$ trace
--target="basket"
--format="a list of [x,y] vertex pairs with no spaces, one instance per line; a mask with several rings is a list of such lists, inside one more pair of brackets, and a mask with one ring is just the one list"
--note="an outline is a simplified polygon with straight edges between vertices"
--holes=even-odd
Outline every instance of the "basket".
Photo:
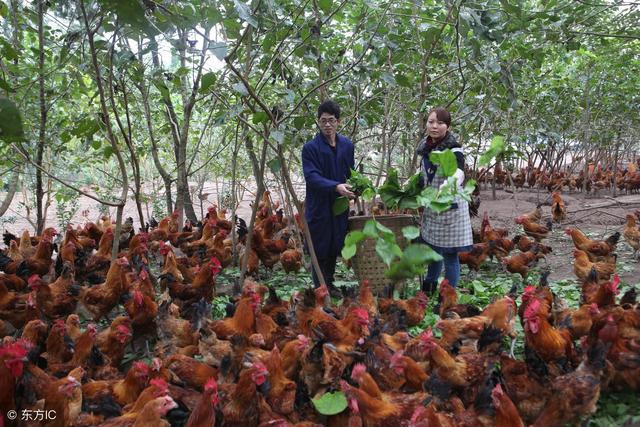
[[[387,266],[377,254],[375,248],[375,242],[372,238],[367,238],[358,243],[356,255],[352,259],[352,265],[357,278],[361,281],[368,278],[373,294],[380,294],[387,285],[391,284],[391,280],[384,275],[387,270]],[[402,233],[402,228],[411,225],[418,225],[417,219],[412,215],[401,214],[403,215],[390,215],[376,216],[375,220],[392,230],[400,247],[404,249],[407,244],[407,240]],[[349,231],[358,230],[362,230],[368,220],[375,218],[372,216],[355,216],[348,219],[348,227]]]

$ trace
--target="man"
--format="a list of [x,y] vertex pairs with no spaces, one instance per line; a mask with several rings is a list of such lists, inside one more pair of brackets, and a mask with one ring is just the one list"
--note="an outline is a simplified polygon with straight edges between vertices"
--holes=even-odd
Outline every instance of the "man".
[[[351,186],[345,183],[354,167],[354,145],[347,137],[336,133],[340,123],[340,106],[332,101],[325,101],[318,107],[317,118],[320,131],[314,138],[306,143],[302,150],[302,163],[306,186],[305,216],[319,265],[326,284],[332,296],[339,297],[341,292],[333,285],[337,257],[342,249],[347,229],[348,212],[335,217],[332,210],[335,199],[340,196],[354,197]],[[316,287],[321,285],[314,269],[313,280]]]

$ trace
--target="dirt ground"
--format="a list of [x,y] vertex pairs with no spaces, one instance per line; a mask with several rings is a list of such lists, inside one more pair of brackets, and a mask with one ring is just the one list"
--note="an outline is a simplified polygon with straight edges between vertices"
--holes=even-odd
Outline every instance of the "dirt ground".
[[[553,252],[546,257],[552,273],[550,279],[554,281],[565,279],[575,279],[572,269],[573,261],[572,252],[574,248],[571,238],[563,233],[566,227],[578,228],[593,239],[604,239],[618,230],[622,234],[626,215],[640,208],[640,195],[625,195],[614,198],[604,194],[593,196],[580,193],[562,193],[568,212],[567,219],[560,224],[555,224],[552,233],[542,242],[553,247]],[[544,218],[551,216],[550,209],[551,199],[548,192],[524,189],[516,193],[511,193],[500,190],[496,190],[496,200],[492,200],[492,193],[490,188],[481,192],[481,203],[479,211],[479,218],[473,218],[473,228],[479,227],[484,211],[488,212],[491,223],[494,227],[510,229],[509,238],[523,233],[522,227],[514,222],[515,216],[532,211],[538,203],[542,204]],[[632,251],[621,236],[617,249],[618,258],[617,269],[622,281],[631,284],[640,284],[640,263],[634,259]],[[544,268],[544,261],[539,265]]]

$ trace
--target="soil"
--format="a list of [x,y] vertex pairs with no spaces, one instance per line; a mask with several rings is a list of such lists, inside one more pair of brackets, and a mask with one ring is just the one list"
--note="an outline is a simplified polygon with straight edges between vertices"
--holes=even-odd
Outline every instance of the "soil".
[[[564,234],[564,229],[568,227],[578,228],[593,239],[602,240],[617,231],[623,232],[626,214],[640,208],[640,195],[625,195],[614,198],[603,194],[596,196],[579,193],[562,193],[562,197],[567,207],[568,214],[566,220],[559,224],[554,223],[552,233],[542,242],[553,247],[553,252],[546,257],[551,271],[550,280],[555,281],[565,279],[575,279],[572,269],[573,261],[572,253],[574,246],[570,237]],[[514,222],[515,217],[533,210],[539,203],[543,205],[543,218],[551,217],[550,209],[551,199],[548,192],[525,189],[515,193],[497,190],[495,201],[492,197],[492,190],[481,190],[481,203],[479,211],[479,218],[473,218],[473,228],[479,227],[484,211],[488,212],[492,226],[510,229],[509,238],[523,233],[522,227]],[[623,283],[640,284],[640,264],[633,256],[633,252],[621,236],[616,252],[618,256],[617,269]],[[544,261],[540,265],[544,267]]]

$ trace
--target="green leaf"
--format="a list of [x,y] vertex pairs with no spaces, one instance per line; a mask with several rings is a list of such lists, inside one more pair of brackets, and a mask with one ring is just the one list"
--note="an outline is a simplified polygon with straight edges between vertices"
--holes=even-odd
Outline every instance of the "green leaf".
[[109,159],[113,153],[113,149],[111,145],[105,145],[103,149],[103,154],[106,159]]
[[164,100],[168,102],[170,99],[170,94],[169,89],[165,83],[164,82],[164,81],[159,78],[155,79],[154,79],[153,83],[155,87],[159,90],[161,95]]
[[505,144],[504,137],[497,135],[492,138],[492,140],[489,149],[480,156],[479,163],[480,166],[486,166],[490,164],[493,159],[503,152],[505,148]]
[[278,174],[280,171],[282,166],[279,158],[274,158],[267,162],[267,165],[273,174]]
[[22,141],[24,138],[24,133],[21,115],[15,104],[9,99],[4,97],[0,97],[0,139],[10,142]]
[[361,241],[362,240],[367,237],[363,231],[357,230],[353,230],[346,235],[344,244],[347,245],[354,245]]
[[1,76],[0,79],[0,88],[3,89],[8,92],[15,92],[7,82]]
[[420,235],[420,230],[418,227],[414,226],[405,226],[407,227],[403,227],[402,232],[403,236],[409,240],[412,240],[416,238]]
[[455,172],[457,168],[457,162],[455,154],[449,149],[441,152],[432,152],[429,157],[431,161],[439,166],[437,170],[438,174],[443,176],[448,177],[452,176]]
[[320,397],[312,400],[315,407],[318,412],[323,415],[335,415],[343,411],[347,408],[347,401],[346,397],[342,391],[338,391],[336,392],[326,393]]
[[150,35],[155,34],[155,32],[146,17],[144,9],[141,2],[126,0],[100,0],[100,2],[105,8],[107,10],[115,11],[118,17],[118,20],[129,25],[131,28]]
[[364,201],[371,202],[374,198],[376,193],[374,189],[372,188],[366,188],[362,193],[362,197]]
[[306,122],[306,118],[302,116],[301,116],[294,118],[294,125],[297,130],[301,130],[305,125]]
[[320,8],[325,14],[329,14],[331,12],[332,4],[332,0],[319,0],[318,3],[318,5]]
[[332,208],[334,216],[340,215],[347,211],[349,207],[349,199],[345,196],[340,196],[334,201],[333,208]]
[[91,142],[91,147],[96,150],[100,148],[102,144],[100,140],[98,139],[96,139]]
[[200,93],[204,93],[208,91],[211,86],[215,84],[217,77],[215,73],[211,72],[204,74],[201,79],[201,82]]
[[221,61],[224,60],[224,59],[227,54],[227,44],[223,42],[211,42],[208,47],[208,48],[214,55],[217,59]]
[[363,233],[368,237],[376,238],[378,235],[377,229],[376,227],[377,221],[373,220],[368,220],[363,229]]
[[383,239],[378,239],[376,243],[376,252],[388,267],[394,259],[402,256],[402,251],[398,245]]
[[345,245],[342,250],[341,253],[343,259],[348,260],[355,256],[357,249],[356,245]]
[[268,122],[269,118],[267,113],[263,111],[259,111],[255,113],[254,113],[252,117],[252,123],[255,124],[264,123]]

